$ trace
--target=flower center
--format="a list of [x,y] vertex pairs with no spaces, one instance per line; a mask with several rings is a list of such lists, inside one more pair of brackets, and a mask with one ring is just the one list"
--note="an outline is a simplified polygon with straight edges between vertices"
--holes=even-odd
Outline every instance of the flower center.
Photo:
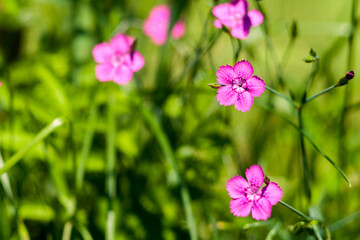
[[125,64],[125,55],[121,54],[116,54],[112,57],[111,62],[114,67],[115,68],[116,68],[121,65]]
[[245,190],[245,194],[248,200],[251,201],[256,201],[260,199],[261,197],[261,191],[258,190],[261,189],[255,186],[251,186],[249,187]]
[[239,94],[244,92],[245,90],[246,92],[247,87],[247,83],[245,79],[241,77],[237,77],[232,80],[232,88],[234,92],[239,93]]

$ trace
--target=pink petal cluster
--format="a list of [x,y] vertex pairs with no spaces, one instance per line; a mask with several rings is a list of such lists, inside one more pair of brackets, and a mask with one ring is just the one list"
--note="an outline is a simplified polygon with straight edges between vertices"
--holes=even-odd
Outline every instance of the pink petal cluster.
[[94,59],[97,63],[95,70],[96,76],[99,81],[114,81],[115,83],[123,85],[128,83],[133,77],[133,72],[139,71],[144,65],[144,59],[140,53],[133,50],[133,46],[135,38],[121,34],[117,34],[114,38],[110,40],[110,43],[105,42],[98,44],[94,47],[92,52]]
[[[170,7],[166,5],[158,5],[151,10],[149,15],[144,24],[143,29],[145,34],[150,37],[153,42],[157,45],[162,45],[166,42],[170,23]],[[181,38],[185,32],[185,24],[183,20],[176,22],[171,31],[171,37],[175,39]]]
[[218,83],[222,86],[217,90],[217,101],[221,104],[219,105],[229,106],[233,104],[235,105],[235,109],[239,110],[243,112],[249,111],[253,103],[253,97],[258,97],[264,92],[265,88],[265,84],[262,79],[257,76],[253,76],[253,68],[251,64],[245,60],[236,63],[233,67],[228,65],[224,66],[220,66],[216,74],[218,78],[217,79]]
[[271,213],[271,208],[279,202],[283,195],[282,189],[274,182],[270,182],[262,188],[261,187],[264,181],[264,174],[262,168],[258,165],[252,165],[245,173],[247,180],[240,176],[236,176],[230,179],[227,183],[226,188],[229,194],[232,199],[230,205],[231,213],[238,217],[245,217],[252,213],[252,217],[257,220],[266,220],[270,217]]
[[214,22],[214,26],[221,29],[223,25],[231,29],[231,35],[236,38],[241,39],[245,39],[248,35],[251,27],[260,25],[263,21],[264,17],[259,11],[255,9],[248,11],[248,2],[245,0],[234,0],[229,3],[220,4],[214,7],[212,10],[213,15],[217,18]]

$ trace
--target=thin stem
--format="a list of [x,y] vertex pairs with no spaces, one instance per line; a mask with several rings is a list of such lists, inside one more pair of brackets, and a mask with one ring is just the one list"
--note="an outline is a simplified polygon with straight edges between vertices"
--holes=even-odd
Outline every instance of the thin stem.
[[[304,180],[304,185],[306,194],[309,200],[311,197],[310,178],[309,174],[309,170],[307,162],[307,158],[306,154],[304,138],[303,134],[300,133],[299,135],[300,139],[301,156],[302,166],[303,164]],[[299,108],[298,111],[298,116],[299,128],[302,132],[303,128],[302,113],[302,108]]]
[[107,134],[106,138],[107,142],[107,147],[106,151],[107,157],[106,184],[106,188],[108,196],[108,210],[106,224],[106,234],[105,236],[107,240],[115,240],[115,220],[114,203],[116,195],[115,167],[115,134],[116,130],[115,121],[114,96],[115,95],[111,92],[109,96],[108,104],[107,123]]
[[56,118],[47,126],[40,131],[31,142],[6,161],[4,165],[0,170],[0,176],[4,173],[6,172],[24,157],[29,150],[36,144],[45,138],[57,128],[63,124],[63,122],[61,118]]
[[305,102],[306,103],[322,95],[323,94],[328,92],[337,87],[337,84],[335,84],[331,86],[330,87],[325,89],[318,93],[306,99]]
[[295,107],[297,106],[294,101],[284,95],[277,91],[266,85],[265,88],[271,92],[287,101],[293,106]]
[[289,209],[303,218],[307,221],[309,221],[313,220],[312,218],[308,216],[296,209],[284,202],[280,200],[279,203],[280,203]]

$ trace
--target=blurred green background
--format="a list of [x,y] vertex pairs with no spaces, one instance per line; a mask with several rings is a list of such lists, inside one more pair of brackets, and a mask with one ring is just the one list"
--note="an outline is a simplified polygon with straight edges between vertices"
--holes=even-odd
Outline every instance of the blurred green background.
[[[266,0],[258,2],[250,1],[250,10],[258,6],[267,14],[263,25],[251,29],[249,37],[241,42],[230,38],[228,34],[213,27],[212,7],[221,1],[200,0],[170,1],[141,0],[137,1],[43,0],[0,0],[0,140],[2,165],[18,153],[19,161],[1,177],[0,206],[0,239],[99,239],[112,238],[106,232],[114,223],[115,239],[190,239],[189,228],[197,233],[199,239],[291,239],[316,239],[310,229],[295,235],[293,226],[301,219],[282,205],[273,206],[271,219],[259,223],[250,217],[242,218],[233,217],[229,209],[230,198],[225,189],[226,182],[235,175],[244,175],[245,169],[253,164],[260,164],[271,180],[277,182],[284,191],[284,201],[323,223],[320,227],[325,240],[325,225],[331,232],[333,239],[360,239],[359,216],[360,158],[360,86],[357,75],[360,71],[359,26],[359,5],[357,0],[338,1],[334,0],[302,1]],[[216,71],[219,66],[246,59],[253,65],[255,73],[273,88],[299,102],[313,66],[301,60],[309,54],[310,47],[319,55],[320,67],[306,94],[310,96],[334,84],[350,70],[355,70],[355,77],[348,85],[338,88],[308,103],[303,109],[304,128],[312,137],[317,146],[343,170],[352,184],[351,189],[338,171],[305,140],[311,195],[311,199],[305,195],[299,133],[285,118],[297,124],[296,109],[283,100],[267,91],[257,99],[249,112],[238,112],[232,107],[220,106],[216,100],[216,91],[206,85],[216,82]],[[95,63],[92,56],[92,48],[100,42],[108,41],[119,32],[137,37],[137,50],[144,56],[146,64],[125,87],[111,82],[101,84],[95,77]],[[142,32],[142,25],[152,7],[165,2],[171,6],[174,20],[179,17],[185,19],[187,31],[182,39],[170,41],[162,47],[155,46]],[[59,116],[64,124],[51,130],[48,137],[32,142],[40,131]],[[183,200],[188,192],[190,196],[195,223],[188,225]],[[25,154],[24,147],[31,142],[36,144]],[[117,196],[110,196],[114,189]]]

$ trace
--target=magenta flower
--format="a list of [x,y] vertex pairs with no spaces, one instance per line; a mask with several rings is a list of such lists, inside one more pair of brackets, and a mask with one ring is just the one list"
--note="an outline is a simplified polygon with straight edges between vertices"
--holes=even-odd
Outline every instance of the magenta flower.
[[128,83],[133,77],[133,72],[139,71],[144,65],[144,59],[140,53],[132,49],[134,44],[135,38],[121,34],[117,34],[114,38],[110,40],[110,43],[105,42],[98,44],[94,47],[92,52],[95,60],[98,64],[95,69],[96,78],[100,81],[109,81],[113,80],[115,83],[123,85]]
[[255,9],[248,11],[248,2],[245,0],[234,0],[229,3],[220,4],[214,7],[212,11],[213,15],[217,18],[214,22],[214,26],[221,29],[223,25],[231,29],[231,35],[236,38],[241,39],[245,39],[248,35],[251,27],[260,25],[263,21],[264,17],[259,11]]
[[258,97],[264,92],[265,88],[265,84],[262,79],[257,76],[253,76],[253,68],[251,64],[245,60],[236,63],[233,67],[228,65],[224,66],[220,66],[216,74],[218,78],[217,80],[221,86],[217,91],[217,100],[221,105],[228,106],[234,104],[236,109],[244,112],[249,111],[253,103],[253,97]]
[[242,176],[236,176],[230,179],[227,183],[226,188],[229,194],[232,199],[230,205],[231,213],[238,217],[245,217],[252,213],[252,217],[257,220],[266,220],[270,217],[272,205],[275,205],[279,202],[283,195],[282,189],[274,182],[270,182],[262,188],[259,188],[263,185],[264,179],[264,174],[262,168],[258,165],[253,165],[248,169],[246,170],[245,174],[248,181],[246,181]]
[[[149,36],[153,42],[157,45],[162,45],[166,42],[170,23],[170,8],[166,5],[158,5],[151,10],[149,15],[144,24],[143,28],[145,35]],[[185,24],[183,20],[176,22],[171,31],[171,38],[177,39],[183,36],[185,32]]]

